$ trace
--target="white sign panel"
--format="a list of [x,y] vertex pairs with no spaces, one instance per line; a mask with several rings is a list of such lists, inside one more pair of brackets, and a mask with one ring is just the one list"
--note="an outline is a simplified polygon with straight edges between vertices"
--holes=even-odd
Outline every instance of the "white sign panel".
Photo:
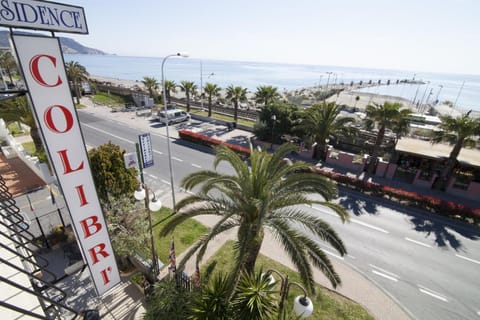
[[134,168],[138,170],[138,165],[137,161],[138,157],[137,158],[137,153],[126,153],[122,156],[124,156],[124,161],[126,170],[127,169]]
[[153,166],[154,162],[153,157],[153,152],[152,148],[151,137],[149,133],[139,134],[139,142],[141,151],[143,168],[147,168]]
[[64,195],[71,217],[76,236],[88,265],[97,290],[100,295],[119,283],[120,279],[118,270],[104,219],[94,184],[78,119],[74,106],[67,79],[62,55],[58,38],[12,35],[14,46],[33,106],[35,116],[40,127],[51,161]]
[[0,26],[55,31],[73,33],[88,34],[88,30],[84,12],[82,7],[80,7],[44,1],[26,0],[2,0],[0,3]]

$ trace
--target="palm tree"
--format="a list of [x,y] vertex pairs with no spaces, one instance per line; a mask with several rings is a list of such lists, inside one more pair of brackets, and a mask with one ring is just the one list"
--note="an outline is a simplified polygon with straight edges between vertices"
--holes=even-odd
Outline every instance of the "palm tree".
[[230,100],[234,105],[234,122],[237,122],[238,118],[238,106],[239,102],[243,102],[247,101],[247,89],[240,86],[236,86],[230,85],[226,90],[226,99]]
[[40,132],[36,124],[32,110],[29,105],[25,97],[17,97],[17,98],[4,101],[0,102],[0,117],[4,119],[8,124],[8,122],[19,121],[25,124],[30,127],[30,134],[34,143],[37,154],[42,154],[44,151],[43,143],[40,134]]
[[159,82],[153,77],[144,76],[142,82],[148,91],[151,98],[154,98],[154,95],[156,95],[156,90],[158,90],[159,84]]
[[[335,288],[341,281],[330,261],[314,239],[321,239],[329,243],[343,256],[346,252],[344,244],[334,230],[323,220],[303,210],[301,205],[317,203],[328,207],[338,214],[344,222],[348,217],[347,212],[339,205],[328,202],[338,194],[335,185],[326,178],[310,171],[310,165],[303,162],[297,162],[290,164],[282,160],[297,148],[292,144],[283,144],[272,155],[263,150],[252,150],[248,164],[232,150],[224,146],[217,147],[214,163],[215,171],[205,170],[193,173],[183,179],[181,186],[187,190],[198,189],[198,193],[187,197],[178,203],[175,209],[178,213],[161,230],[160,235],[165,236],[174,230],[176,226],[188,219],[203,214],[216,215],[220,220],[188,251],[180,262],[180,267],[194,254],[198,251],[197,262],[201,261],[210,240],[220,234],[233,228],[238,228],[235,245],[236,257],[234,270],[230,273],[237,277],[232,280],[232,290],[237,282],[241,270],[252,273],[264,238],[265,228],[271,230],[291,259],[298,271],[303,282],[310,292],[314,292],[312,265],[320,269]],[[234,169],[234,174],[223,174],[216,171],[217,166],[224,161]],[[321,194],[321,200],[313,200],[311,194]]]
[[3,51],[0,55],[0,66],[6,71],[9,78],[11,84],[13,84],[12,72],[16,70],[17,69],[17,65],[15,59],[10,51]]
[[[176,89],[177,85],[174,81],[169,80],[165,80],[165,88],[166,92],[164,94],[166,97],[167,103],[170,104],[171,102],[171,92],[176,93]],[[164,98],[164,102],[165,104],[165,100]]]
[[275,100],[280,98],[280,94],[277,92],[277,88],[272,86],[258,86],[255,95],[255,101],[258,103],[262,103],[266,106],[273,102]]
[[229,280],[228,274],[219,273],[210,280],[207,285],[202,286],[201,294],[195,296],[190,306],[190,314],[189,319],[196,320],[208,320],[213,319],[224,320],[228,320],[232,319],[232,309],[228,301],[227,297],[230,291]]
[[365,123],[366,130],[371,130],[375,127],[377,127],[378,131],[370,156],[370,158],[367,169],[367,172],[371,174],[375,170],[381,145],[384,139],[386,129],[389,128],[394,132],[404,131],[408,130],[408,125],[405,120],[412,112],[410,109],[402,109],[403,105],[397,102],[393,103],[385,101],[383,105],[375,103],[368,105],[365,110],[366,114]]
[[354,129],[349,125],[355,121],[355,119],[351,117],[340,117],[341,108],[333,102],[324,102],[319,104],[315,104],[310,108],[305,110],[301,116],[299,124],[294,128],[297,130],[302,130],[306,135],[311,137],[316,143],[312,158],[326,160],[328,139],[332,139],[337,138],[340,134],[345,135],[349,135]]
[[75,61],[70,61],[66,63],[66,71],[67,77],[69,80],[73,85],[73,89],[75,93],[76,99],[78,105],[80,102],[80,95],[81,97],[80,86],[81,82],[88,79],[89,74],[86,70],[86,68],[77,62]]
[[460,152],[463,147],[475,147],[478,141],[473,138],[480,136],[480,118],[470,118],[469,115],[471,110],[464,115],[454,118],[450,116],[446,115],[440,117],[442,123],[438,126],[443,131],[434,131],[431,141],[433,143],[438,143],[445,141],[454,146],[450,153],[448,160],[438,179],[434,183],[433,187],[437,189],[441,189],[445,188],[447,183],[450,178],[457,163],[457,159]]
[[180,87],[183,92],[185,92],[186,98],[186,102],[187,112],[190,112],[190,95],[194,93],[196,91],[197,87],[194,83],[195,82],[187,81],[181,81],[181,83]]
[[212,98],[215,97],[220,97],[220,94],[221,88],[215,84],[210,83],[206,83],[204,90],[208,97],[208,117],[211,117],[212,113]]

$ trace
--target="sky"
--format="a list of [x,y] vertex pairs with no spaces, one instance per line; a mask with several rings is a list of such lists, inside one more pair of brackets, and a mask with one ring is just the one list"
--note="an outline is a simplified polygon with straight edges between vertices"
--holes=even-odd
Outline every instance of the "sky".
[[84,7],[89,31],[89,35],[59,34],[77,40],[82,44],[108,53],[126,56],[160,57],[177,52],[188,52],[191,58],[340,66],[469,74],[480,74],[480,0],[293,0],[176,0],[172,1],[146,0],[78,0],[64,1],[60,2]]

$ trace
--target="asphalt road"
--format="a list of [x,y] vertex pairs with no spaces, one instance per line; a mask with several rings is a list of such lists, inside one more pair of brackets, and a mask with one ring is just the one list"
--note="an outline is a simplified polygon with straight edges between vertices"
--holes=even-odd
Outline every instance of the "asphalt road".
[[[339,257],[332,248],[325,247],[324,243],[320,242],[327,253],[353,267],[370,279],[387,292],[416,319],[480,319],[480,230],[464,224],[425,214],[414,209],[363,196],[362,194],[341,190],[339,201],[351,211],[350,223],[342,224],[339,219],[326,209],[318,206],[305,208],[319,215],[336,229],[346,244],[349,254],[345,257]],[[89,113],[79,112],[86,144],[92,147],[111,141],[119,145],[128,152],[134,152],[139,131],[106,119],[99,119]],[[194,171],[212,168],[213,155],[204,149],[186,145],[179,141],[172,141],[172,159],[176,189],[183,177]],[[166,136],[151,133],[155,165],[145,170],[145,181],[160,197],[170,192],[170,179],[168,165]],[[230,170],[221,166],[219,170]]]

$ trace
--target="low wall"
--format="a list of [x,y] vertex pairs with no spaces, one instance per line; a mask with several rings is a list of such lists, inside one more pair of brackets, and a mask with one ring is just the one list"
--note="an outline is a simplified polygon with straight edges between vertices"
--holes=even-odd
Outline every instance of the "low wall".
[[480,194],[480,183],[476,182],[471,182],[466,190],[463,190],[452,186],[455,184],[455,179],[452,179],[452,180],[449,184],[446,190],[447,193],[461,197],[462,197],[473,200],[478,200],[478,198]]
[[365,166],[365,157],[362,158],[361,162],[354,161],[356,155],[349,153],[335,150],[330,147],[327,153],[326,163],[332,165],[341,167],[352,171],[356,173],[359,173],[363,171]]

